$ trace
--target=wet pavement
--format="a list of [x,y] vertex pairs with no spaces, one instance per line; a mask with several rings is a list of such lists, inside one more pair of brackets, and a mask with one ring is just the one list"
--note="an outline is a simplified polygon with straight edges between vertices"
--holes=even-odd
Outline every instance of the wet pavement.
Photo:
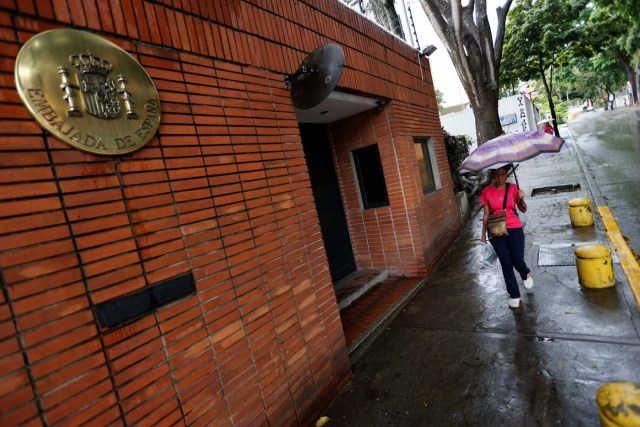
[[330,426],[543,426],[549,425],[600,426],[595,394],[600,386],[613,381],[640,381],[640,315],[620,265],[615,265],[616,287],[589,291],[579,285],[573,254],[575,245],[593,242],[608,244],[598,217],[593,227],[572,228],[566,202],[575,197],[594,197],[574,148],[523,163],[518,168],[519,185],[530,195],[533,190],[561,185],[581,185],[576,191],[543,193],[527,198],[528,212],[522,216],[526,238],[525,257],[534,277],[535,288],[527,292],[521,285],[522,301],[520,309],[508,309],[506,290],[499,266],[487,267],[479,259],[481,216],[478,208],[460,237],[417,294],[379,336],[353,366],[353,378],[324,414],[331,418]]
[[584,114],[577,117],[572,123],[572,135],[581,151],[587,170],[594,178],[616,220],[632,251],[640,255],[640,222],[638,218],[640,210],[640,153],[640,108],[623,108],[615,110]]

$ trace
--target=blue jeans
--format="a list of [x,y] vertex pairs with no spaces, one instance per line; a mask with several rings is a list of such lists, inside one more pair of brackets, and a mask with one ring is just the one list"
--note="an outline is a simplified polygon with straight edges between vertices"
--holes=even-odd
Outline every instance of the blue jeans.
[[507,236],[498,237],[494,237],[489,240],[493,247],[499,259],[506,284],[508,294],[512,298],[520,298],[520,294],[519,287],[514,272],[514,267],[518,272],[522,280],[526,279],[530,271],[524,260],[524,233],[522,228],[509,228]]

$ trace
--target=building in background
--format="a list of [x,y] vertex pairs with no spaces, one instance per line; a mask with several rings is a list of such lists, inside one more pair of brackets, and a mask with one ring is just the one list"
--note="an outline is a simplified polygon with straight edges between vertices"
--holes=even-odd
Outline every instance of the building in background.
[[[541,128],[537,123],[540,119],[540,115],[537,107],[533,104],[528,96],[524,94],[520,94],[507,97],[499,100],[498,108],[502,127],[505,133],[511,133],[529,130],[541,130]],[[452,135],[465,135],[471,138],[475,143],[470,149],[477,147],[475,118],[471,107],[461,111],[441,116],[441,121],[444,129]]]
[[[461,229],[428,62],[418,63],[416,50],[337,1],[256,2],[251,0],[202,2],[106,1],[4,2],[0,9],[2,72],[0,122],[0,279],[3,291],[0,297],[0,425],[193,425],[309,425],[351,377],[350,363],[334,285],[356,270],[384,271],[391,276],[428,276]],[[78,150],[43,130],[18,98],[13,73],[18,50],[34,35],[56,28],[73,28],[108,39],[132,55],[150,76],[159,94],[161,117],[158,131],[145,146],[125,156],[101,156]],[[328,42],[342,47],[346,63],[336,90],[319,107],[297,111],[283,80],[313,51]],[[74,88],[60,68],[61,92],[40,94],[42,105]],[[119,89],[136,104],[136,89],[129,75],[129,88]]]

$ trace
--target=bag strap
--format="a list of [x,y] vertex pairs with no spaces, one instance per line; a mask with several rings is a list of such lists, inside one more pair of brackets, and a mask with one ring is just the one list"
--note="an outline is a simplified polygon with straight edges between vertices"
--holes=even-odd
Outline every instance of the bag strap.
[[[506,204],[508,195],[509,187],[510,183],[506,183],[505,188],[505,195],[503,201],[503,205],[502,210],[506,212]],[[495,214],[496,211],[495,210],[491,210],[491,215]]]
[[506,207],[510,184],[508,183],[506,183],[505,187],[505,195],[503,201],[503,206],[502,210],[506,213]]

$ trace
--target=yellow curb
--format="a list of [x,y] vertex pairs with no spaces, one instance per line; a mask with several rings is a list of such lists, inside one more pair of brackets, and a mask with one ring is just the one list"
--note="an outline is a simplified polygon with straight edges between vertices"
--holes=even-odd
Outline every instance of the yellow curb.
[[599,206],[598,209],[605,227],[606,231],[615,231],[620,232],[616,222],[609,208],[605,206]]
[[640,310],[640,267],[628,245],[621,233],[609,208],[605,206],[599,206],[598,211],[601,217],[606,230],[606,234],[615,249],[623,269],[635,298],[638,309]]

